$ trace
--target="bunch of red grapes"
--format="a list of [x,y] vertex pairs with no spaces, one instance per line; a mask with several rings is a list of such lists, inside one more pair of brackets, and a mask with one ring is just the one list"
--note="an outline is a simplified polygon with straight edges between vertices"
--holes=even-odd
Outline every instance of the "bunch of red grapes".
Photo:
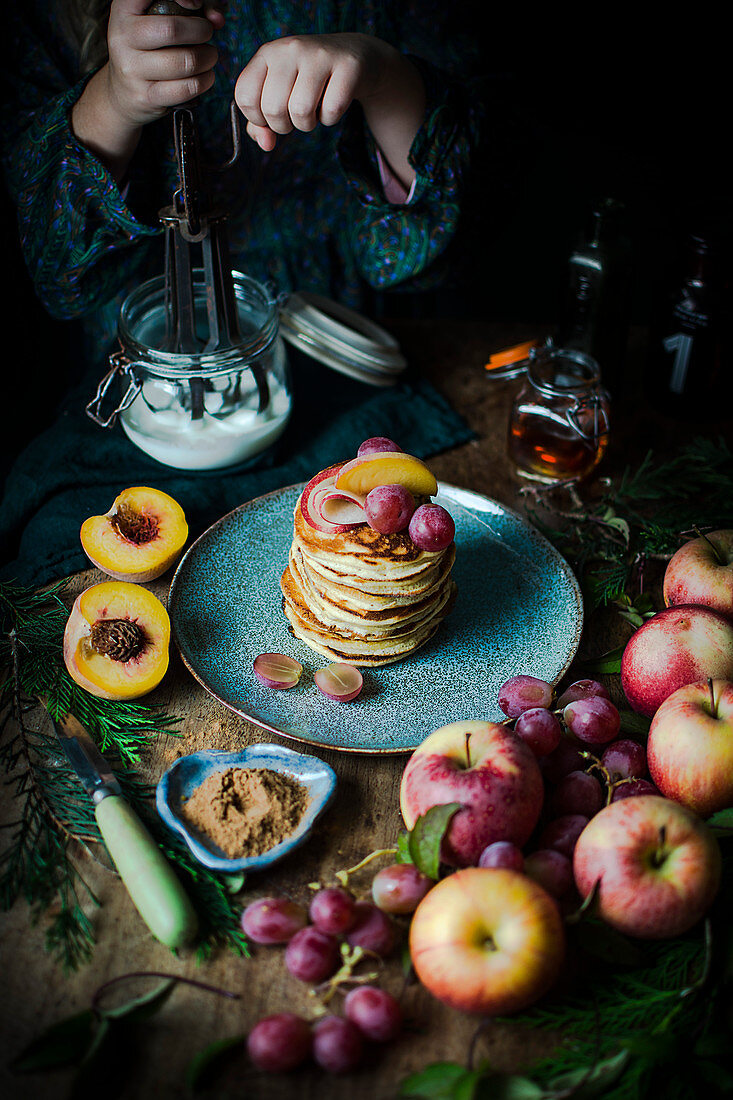
[[589,820],[610,801],[637,795],[660,793],[648,777],[645,746],[631,739],[619,738],[620,715],[603,684],[590,678],[573,682],[554,702],[552,685],[538,678],[522,674],[506,681],[499,691],[499,706],[513,723],[513,730],[535,754],[545,781],[544,817],[528,855],[511,842],[499,841],[488,846],[480,856],[479,867],[506,867],[525,872],[557,899],[569,899],[574,889],[572,858],[577,839]]
[[[309,909],[289,899],[278,897],[262,898],[246,907],[242,916],[242,928],[252,942],[267,945],[285,945],[284,965],[293,977],[316,988],[338,973],[343,961],[342,947],[361,948],[370,955],[385,959],[393,951],[400,931],[392,915],[412,912],[434,882],[410,864],[396,864],[379,871],[372,883],[372,901],[359,901],[343,886],[322,887],[313,897]],[[401,1006],[395,996],[373,984],[358,984],[344,996],[343,1015],[329,1014],[312,1023],[291,1012],[273,1014],[259,1021],[248,1035],[248,1054],[257,1069],[279,1073],[296,1068],[311,1059],[326,1071],[336,1074],[351,1071],[361,1063],[369,1043],[385,1043],[397,1038],[403,1022]]]

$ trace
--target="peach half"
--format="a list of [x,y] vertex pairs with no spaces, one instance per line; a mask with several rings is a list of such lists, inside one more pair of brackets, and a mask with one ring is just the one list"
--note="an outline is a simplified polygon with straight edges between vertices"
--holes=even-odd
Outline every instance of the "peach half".
[[403,452],[375,452],[362,455],[344,464],[336,476],[335,487],[364,497],[374,488],[381,485],[400,485],[406,488],[415,496],[434,496],[437,492],[437,480],[429,469],[421,460]]
[[144,583],[157,578],[172,566],[179,556],[188,536],[188,527],[182,507],[171,497],[162,491],[147,487],[132,487],[121,492],[106,515],[89,517],[82,525],[80,534],[82,546],[90,561],[105,573],[117,580]]
[[157,597],[139,585],[127,582],[111,581],[93,585],[80,594],[75,601],[65,628],[63,644],[63,658],[69,674],[76,683],[92,695],[107,699],[136,699],[153,690],[161,681],[168,667],[170,634],[170,620],[166,609]]

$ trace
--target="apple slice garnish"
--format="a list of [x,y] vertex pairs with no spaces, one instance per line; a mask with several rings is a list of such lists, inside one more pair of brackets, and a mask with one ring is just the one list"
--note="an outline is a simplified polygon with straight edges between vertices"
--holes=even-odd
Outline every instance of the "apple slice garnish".
[[364,454],[342,465],[335,478],[336,489],[365,497],[374,488],[381,485],[400,485],[405,487],[415,496],[434,496],[437,492],[437,480],[429,469],[421,460],[403,452],[388,451]]
[[345,532],[366,521],[363,505],[363,499],[358,494],[336,490],[335,479],[343,464],[338,464],[318,473],[306,485],[301,496],[300,506],[304,519],[313,529],[326,533]]
[[352,493],[337,490],[329,478],[325,480],[315,491],[312,498],[312,507],[324,522],[340,525],[358,525],[366,522],[365,507],[365,498]]

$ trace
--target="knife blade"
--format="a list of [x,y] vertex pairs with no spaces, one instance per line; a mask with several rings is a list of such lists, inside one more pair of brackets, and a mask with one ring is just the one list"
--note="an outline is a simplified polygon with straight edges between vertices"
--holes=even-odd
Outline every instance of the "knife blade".
[[110,766],[84,727],[68,713],[62,720],[52,719],[57,736],[67,758],[93,804],[100,833],[111,858],[136,908],[152,933],[159,941],[174,950],[189,944],[196,935],[198,924],[192,905],[172,867],[143,823],[123,796],[119,782]]

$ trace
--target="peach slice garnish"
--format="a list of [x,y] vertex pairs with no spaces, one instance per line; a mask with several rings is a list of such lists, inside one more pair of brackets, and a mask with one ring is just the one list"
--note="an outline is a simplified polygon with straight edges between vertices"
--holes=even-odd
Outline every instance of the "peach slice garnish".
[[437,493],[437,481],[431,471],[421,460],[403,452],[375,452],[360,456],[344,464],[336,477],[335,487],[364,497],[376,486],[397,484],[403,486],[416,496],[431,496]]
[[188,536],[188,527],[182,507],[171,497],[162,491],[147,487],[132,487],[121,492],[106,515],[90,517],[82,525],[80,535],[83,548],[92,563],[116,580],[142,583],[158,578],[173,565],[179,556]]
[[65,628],[63,643],[63,658],[69,674],[76,683],[91,694],[101,698],[122,700],[138,698],[153,690],[161,681],[168,667],[170,634],[170,622],[166,607],[150,592],[136,583],[109,581],[91,586],[79,595],[75,601]]

